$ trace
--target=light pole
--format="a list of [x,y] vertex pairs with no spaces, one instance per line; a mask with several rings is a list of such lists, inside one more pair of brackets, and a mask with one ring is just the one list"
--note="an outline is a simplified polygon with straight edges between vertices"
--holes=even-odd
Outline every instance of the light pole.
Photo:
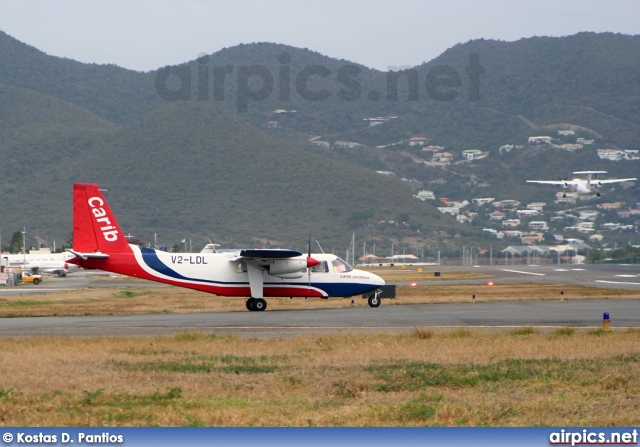
[[23,227],[23,233],[22,231],[23,237],[23,264],[26,264],[26,227]]

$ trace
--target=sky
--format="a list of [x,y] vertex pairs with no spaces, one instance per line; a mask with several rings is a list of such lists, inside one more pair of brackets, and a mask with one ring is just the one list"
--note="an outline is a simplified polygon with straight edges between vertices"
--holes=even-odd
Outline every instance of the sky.
[[334,58],[343,59],[381,70],[417,65],[430,60],[458,43],[480,38],[511,41],[534,36],[564,36],[586,31],[640,34],[640,2],[633,0],[317,0],[44,0],[0,0],[0,30],[49,54],[89,63],[112,64],[139,71],[147,71],[192,60],[200,56],[242,43],[275,42],[313,50]]

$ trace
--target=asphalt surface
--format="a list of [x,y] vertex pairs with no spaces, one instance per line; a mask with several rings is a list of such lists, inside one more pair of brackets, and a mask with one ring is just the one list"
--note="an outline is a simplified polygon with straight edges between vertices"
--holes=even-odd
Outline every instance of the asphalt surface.
[[[230,312],[182,314],[162,314],[123,316],[99,316],[12,318],[0,319],[0,337],[61,336],[141,336],[176,333],[186,331],[202,331],[218,334],[226,333],[252,337],[269,337],[348,332],[410,331],[417,327],[439,329],[469,327],[497,330],[528,326],[544,329],[567,326],[582,328],[602,326],[604,312],[609,313],[612,328],[640,327],[640,299],[607,299],[603,295],[603,299],[494,302],[397,305],[390,305],[386,299],[379,308],[351,307],[336,309],[287,310],[259,312],[238,311]],[[610,265],[560,266],[556,265],[534,266],[501,266],[435,268],[428,266],[429,270],[471,270],[489,274],[495,283],[520,283],[525,282],[579,285],[640,290],[640,266]],[[160,284],[143,281],[111,278],[96,279],[81,271],[66,278],[51,278],[37,286],[25,285],[14,288],[0,289],[0,296],[10,294],[30,295],[50,291],[73,290],[91,287],[164,287]],[[437,284],[486,283],[487,279],[459,281],[438,281]],[[429,284],[428,280],[418,284]]]

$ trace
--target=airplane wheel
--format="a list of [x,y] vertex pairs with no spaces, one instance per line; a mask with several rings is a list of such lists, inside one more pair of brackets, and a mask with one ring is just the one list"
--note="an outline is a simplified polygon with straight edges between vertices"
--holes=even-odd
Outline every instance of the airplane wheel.
[[258,311],[263,311],[265,310],[267,306],[267,301],[262,298],[256,298],[253,304],[253,310]]
[[368,303],[370,307],[379,307],[381,303],[381,299],[378,297],[376,293],[368,298]]
[[251,311],[255,310],[254,308],[255,298],[251,297],[246,302],[246,306],[249,311]]

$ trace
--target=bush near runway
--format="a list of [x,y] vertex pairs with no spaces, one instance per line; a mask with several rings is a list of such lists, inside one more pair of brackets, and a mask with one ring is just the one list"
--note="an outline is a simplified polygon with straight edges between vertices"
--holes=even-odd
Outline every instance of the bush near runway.
[[152,337],[0,339],[0,420],[7,426],[466,426],[637,426],[640,382],[639,330],[619,332],[559,330],[542,334],[531,328],[499,333],[459,330],[436,332],[417,328],[414,332],[399,334],[382,333],[309,336],[275,339],[244,339],[231,336],[188,332],[172,336]]

